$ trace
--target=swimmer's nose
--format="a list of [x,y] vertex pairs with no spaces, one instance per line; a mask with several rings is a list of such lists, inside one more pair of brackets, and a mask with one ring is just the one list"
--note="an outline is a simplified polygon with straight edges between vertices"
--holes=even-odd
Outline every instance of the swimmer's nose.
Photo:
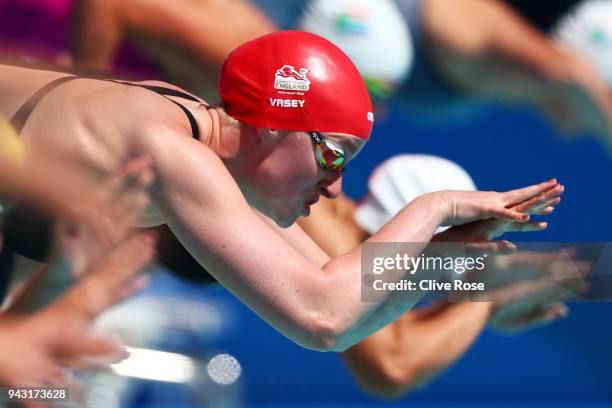
[[336,199],[340,194],[342,189],[342,177],[338,177],[330,184],[321,188],[322,192],[321,195],[328,198],[332,199]]

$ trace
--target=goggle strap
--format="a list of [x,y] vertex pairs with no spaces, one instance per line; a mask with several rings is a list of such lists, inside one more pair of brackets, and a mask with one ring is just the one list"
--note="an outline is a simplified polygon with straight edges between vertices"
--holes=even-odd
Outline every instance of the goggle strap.
[[317,132],[311,132],[311,135],[315,141],[318,145],[322,145],[323,143],[323,141],[319,133]]

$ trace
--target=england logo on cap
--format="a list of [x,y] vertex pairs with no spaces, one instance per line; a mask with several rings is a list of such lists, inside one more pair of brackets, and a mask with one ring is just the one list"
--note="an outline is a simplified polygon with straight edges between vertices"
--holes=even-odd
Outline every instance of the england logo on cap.
[[292,65],[285,65],[276,71],[274,87],[275,89],[291,91],[301,91],[305,92],[310,90],[310,81],[307,77],[308,70],[304,68],[297,70]]

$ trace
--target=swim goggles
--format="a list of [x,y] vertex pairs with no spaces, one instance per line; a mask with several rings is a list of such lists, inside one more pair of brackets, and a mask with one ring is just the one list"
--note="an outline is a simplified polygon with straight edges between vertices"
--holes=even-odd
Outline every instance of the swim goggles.
[[345,171],[344,165],[345,163],[345,157],[343,148],[337,143],[333,141],[324,139],[319,132],[314,132],[308,132],[315,144],[315,157],[318,164],[323,170],[332,170],[341,173]]

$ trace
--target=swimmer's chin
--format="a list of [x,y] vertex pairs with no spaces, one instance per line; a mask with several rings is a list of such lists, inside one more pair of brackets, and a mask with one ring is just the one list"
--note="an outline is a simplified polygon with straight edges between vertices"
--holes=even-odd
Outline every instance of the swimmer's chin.
[[297,217],[293,217],[290,219],[285,218],[283,219],[275,219],[276,224],[281,228],[288,228],[290,227],[297,221],[298,217],[296,216]]
[[266,212],[260,210],[259,212],[266,217],[271,220],[279,227],[284,229],[292,226],[302,214],[293,214],[289,215],[285,214],[281,214],[274,212],[270,211]]
[[302,216],[304,214],[300,213],[295,213],[297,214],[287,215],[278,215],[272,218],[275,222],[280,228],[288,228],[290,227],[297,222],[298,218]]

